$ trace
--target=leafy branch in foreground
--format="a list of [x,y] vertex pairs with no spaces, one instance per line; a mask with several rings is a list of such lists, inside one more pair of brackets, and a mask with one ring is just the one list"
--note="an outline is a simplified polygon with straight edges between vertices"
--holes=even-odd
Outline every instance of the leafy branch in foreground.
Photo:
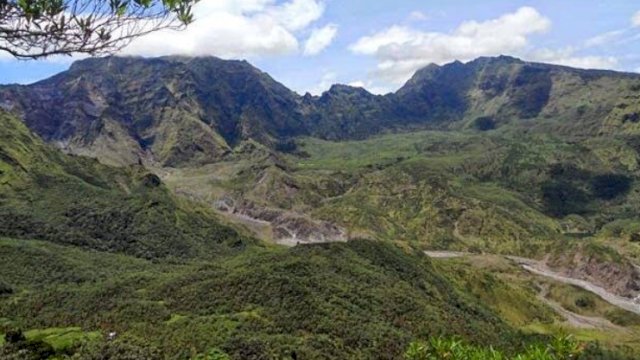
[[134,38],[165,28],[181,28],[193,21],[192,6],[199,0],[0,0],[0,50],[8,53],[17,58],[32,59],[58,55],[67,55],[78,53],[97,55],[113,53],[129,43]]

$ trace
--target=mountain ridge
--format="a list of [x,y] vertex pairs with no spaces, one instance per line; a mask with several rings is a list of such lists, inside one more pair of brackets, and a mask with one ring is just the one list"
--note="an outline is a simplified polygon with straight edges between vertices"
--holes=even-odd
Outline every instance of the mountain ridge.
[[156,58],[110,57],[79,60],[67,71],[30,85],[0,87],[0,105],[20,115],[31,129],[47,141],[55,143],[69,152],[97,157],[107,163],[118,165],[142,162],[170,166],[200,165],[219,161],[241,142],[251,139],[273,148],[298,136],[311,136],[329,140],[364,139],[383,132],[400,132],[418,129],[459,130],[463,129],[490,130],[504,126],[547,133],[550,125],[558,135],[577,136],[592,136],[608,133],[637,133],[640,109],[636,102],[640,97],[640,75],[600,70],[584,70],[555,65],[527,62],[511,57],[480,58],[466,63],[456,62],[440,66],[432,64],[420,70],[395,93],[376,96],[365,89],[337,84],[319,96],[299,95],[246,61],[220,59],[213,57],[166,57]]

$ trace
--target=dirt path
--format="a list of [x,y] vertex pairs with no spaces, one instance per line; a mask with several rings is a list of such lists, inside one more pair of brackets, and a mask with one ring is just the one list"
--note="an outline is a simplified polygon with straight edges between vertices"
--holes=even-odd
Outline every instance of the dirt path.
[[640,304],[637,304],[634,300],[618,296],[610,292],[603,288],[589,282],[582,280],[566,277],[548,270],[541,266],[534,266],[526,264],[521,264],[522,268],[532,273],[546,277],[562,283],[576,286],[595,294],[611,304],[628,311],[638,314],[640,314]]
[[546,297],[549,291],[548,286],[543,286],[539,295],[538,294],[538,299],[550,307],[557,313],[564,317],[566,321],[570,326],[578,328],[603,329],[612,329],[621,330],[624,329],[612,323],[606,319],[598,317],[588,317],[574,313],[566,309],[559,304]]
[[[529,272],[538,275],[549,278],[562,283],[576,286],[593,293],[597,295],[609,303],[622,309],[638,314],[640,314],[640,304],[636,301],[640,301],[640,297],[636,299],[625,298],[612,293],[601,287],[583,280],[567,277],[554,272],[548,268],[538,260],[531,259],[513,256],[506,256],[504,257],[513,261]],[[425,251],[425,254],[433,258],[451,258],[467,256],[471,256],[474,254],[466,253],[461,253],[442,251]]]
[[444,251],[426,251],[424,252],[428,257],[433,258],[454,258],[463,257],[471,254],[462,252]]

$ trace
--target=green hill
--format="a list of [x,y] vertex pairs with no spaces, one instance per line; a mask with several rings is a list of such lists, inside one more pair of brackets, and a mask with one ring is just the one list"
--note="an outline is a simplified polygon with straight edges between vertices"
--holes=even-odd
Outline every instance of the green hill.
[[0,112],[0,214],[3,220],[0,224],[0,234],[14,238],[39,239],[65,244],[71,244],[103,251],[122,252],[145,258],[168,257],[193,257],[226,252],[243,247],[252,241],[243,237],[228,227],[221,225],[211,211],[175,198],[164,186],[159,178],[139,166],[118,169],[106,166],[88,158],[63,155],[60,151],[44,143],[27,129],[23,123],[5,112]]
[[0,298],[0,307],[5,328],[39,329],[79,327],[88,331],[117,332],[122,341],[158,349],[168,357],[187,358],[217,347],[237,358],[259,358],[286,357],[295,351],[301,358],[368,358],[382,354],[386,358],[394,358],[403,352],[407,344],[418,335],[437,334],[458,335],[475,342],[507,345],[517,343],[518,335],[494,314],[454,287],[430,265],[425,257],[403,251],[391,245],[367,241],[271,250],[256,248],[213,262],[176,265],[150,262],[120,255],[109,255],[32,241],[2,240],[0,246],[4,266],[2,280],[10,285],[16,295]]

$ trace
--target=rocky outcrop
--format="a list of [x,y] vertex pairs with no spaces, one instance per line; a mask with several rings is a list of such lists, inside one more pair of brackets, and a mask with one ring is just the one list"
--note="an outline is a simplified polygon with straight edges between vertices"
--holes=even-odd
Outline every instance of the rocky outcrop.
[[214,202],[214,207],[219,211],[225,214],[247,221],[259,222],[263,225],[267,224],[271,229],[272,240],[277,243],[284,245],[293,246],[300,244],[336,242],[347,241],[347,235],[345,230],[331,223],[312,219],[306,215],[281,209],[264,207],[245,200],[241,201],[237,201],[229,197],[225,197]]

